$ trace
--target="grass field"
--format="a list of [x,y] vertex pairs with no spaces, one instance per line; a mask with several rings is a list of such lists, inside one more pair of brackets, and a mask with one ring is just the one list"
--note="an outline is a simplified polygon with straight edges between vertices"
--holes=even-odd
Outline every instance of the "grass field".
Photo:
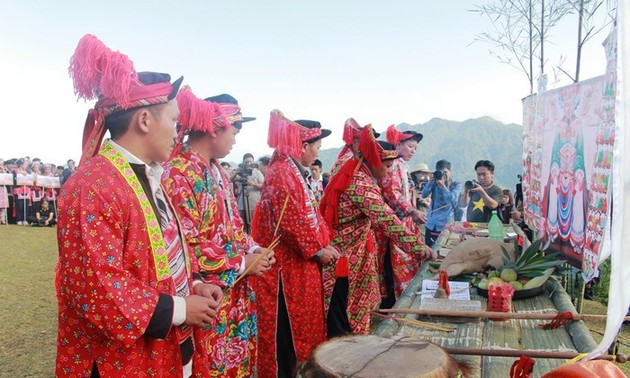
[[[56,333],[57,325],[53,270],[57,260],[56,232],[55,228],[36,228],[11,225],[0,227],[0,240],[2,261],[0,273],[0,378],[19,377],[54,377],[54,362],[56,350]],[[623,331],[619,336],[620,353],[630,354],[630,330],[625,325]],[[606,307],[598,302],[586,301],[583,313],[606,314]],[[605,321],[587,323],[596,341],[600,340],[605,328]],[[630,374],[630,363],[621,366],[626,374]]]
[[53,377],[57,327],[55,290],[53,270],[57,260],[56,228],[37,228],[9,225],[0,227],[0,241],[2,259],[0,277],[0,377]]

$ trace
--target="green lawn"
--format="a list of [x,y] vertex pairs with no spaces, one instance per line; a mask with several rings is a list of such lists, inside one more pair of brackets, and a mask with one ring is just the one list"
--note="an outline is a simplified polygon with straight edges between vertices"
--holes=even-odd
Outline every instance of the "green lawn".
[[57,260],[56,228],[38,228],[9,225],[0,227],[0,240],[2,260],[0,274],[0,377],[53,377],[56,342],[57,318],[53,270]]
[[[0,240],[2,261],[0,275],[0,377],[53,377],[55,353],[57,321],[53,270],[57,260],[56,228],[36,228],[11,225],[0,227]],[[630,354],[630,328],[625,325],[620,337],[620,353]],[[598,302],[586,301],[584,308],[584,313],[606,314],[606,307]],[[596,341],[600,340],[605,328],[605,321],[587,323]],[[620,365],[626,374],[630,374],[630,363]]]

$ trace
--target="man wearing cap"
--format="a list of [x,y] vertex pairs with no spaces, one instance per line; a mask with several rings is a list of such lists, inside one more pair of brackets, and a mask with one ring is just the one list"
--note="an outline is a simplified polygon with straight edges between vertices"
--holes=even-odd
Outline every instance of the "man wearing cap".
[[[235,280],[247,271],[248,276],[261,274],[269,269],[273,263],[273,252],[260,247],[246,234],[229,178],[220,167],[219,161],[229,153],[243,124],[254,119],[243,117],[237,101],[228,94],[201,99],[197,98],[188,87],[184,87],[177,96],[180,113],[178,120],[178,143],[188,134],[186,142],[178,145],[175,156],[165,164],[163,179],[168,195],[172,200],[182,221],[187,244],[195,255],[203,281],[217,285],[224,289],[225,295],[217,316],[208,330],[196,332],[197,346],[207,358],[212,370],[220,377],[256,376],[257,324],[253,290],[247,276],[234,285]],[[262,252],[267,256],[253,265]]]
[[[160,184],[162,169],[159,163],[167,159],[173,147],[175,135],[174,124],[179,114],[175,98],[181,79],[171,84],[169,75],[135,71],[133,64],[125,55],[112,51],[94,36],[86,35],[81,39],[71,61],[70,69],[77,95],[86,99],[99,97],[94,109],[89,112],[84,131],[83,152],[80,167],[66,182],[59,198],[58,246],[59,254],[55,279],[59,313],[56,375],[72,377],[164,376],[189,377],[193,369],[200,374],[210,375],[193,350],[193,326],[205,327],[211,324],[222,297],[220,288],[193,280],[194,266],[180,233],[180,225]],[[106,130],[110,131],[112,139],[100,146]]]
[[[415,224],[426,223],[426,214],[416,209],[413,205],[411,187],[408,176],[407,162],[411,160],[415,154],[418,144],[423,138],[422,134],[412,131],[401,132],[392,125],[387,129],[386,135],[387,141],[395,146],[399,156],[394,161],[386,176],[379,181],[385,201],[403,222],[406,228],[421,236],[421,231]],[[417,256],[409,255],[377,231],[376,238],[378,243],[380,268],[383,275],[382,281],[385,285],[382,289],[382,293],[388,297],[384,301],[384,307],[390,307],[401,294],[420,268],[420,262]]]
[[431,175],[431,179],[425,186],[422,192],[423,197],[431,196],[431,202],[428,213],[425,234],[425,242],[428,246],[432,247],[440,234],[448,222],[454,219],[455,210],[458,210],[458,202],[462,189],[462,185],[458,182],[452,180],[451,164],[448,160],[442,159],[437,162],[435,166],[435,174]]
[[367,334],[370,329],[370,312],[378,307],[380,300],[376,250],[370,247],[370,230],[377,229],[393,241],[406,253],[419,258],[418,264],[434,257],[431,250],[424,245],[420,235],[409,230],[385,202],[376,181],[384,177],[398,155],[394,146],[386,142],[376,142],[368,125],[362,132],[358,149],[361,155],[346,161],[337,174],[332,177],[322,199],[321,209],[327,223],[333,231],[333,239],[331,244],[342,253],[334,267],[329,265],[324,268],[324,288],[326,304],[329,305],[327,315],[328,337],[335,337],[351,333],[356,334]]
[[432,175],[432,171],[430,171],[428,165],[425,163],[419,163],[414,166],[410,173],[411,177],[414,184],[414,188],[412,190],[413,203],[415,207],[419,210],[423,212],[427,211],[431,201],[430,197],[422,197],[422,191],[426,185],[429,181]]
[[271,112],[268,141],[269,146],[275,149],[266,175],[261,198],[256,210],[253,223],[253,237],[262,244],[269,245],[278,239],[275,257],[277,261],[268,273],[256,279],[257,306],[259,321],[259,349],[265,353],[259,353],[259,376],[264,377],[294,377],[298,364],[304,362],[315,347],[326,339],[322,278],[320,265],[332,264],[338,257],[338,252],[330,246],[328,230],[319,211],[314,193],[311,189],[309,168],[318,156],[322,139],[330,134],[329,130],[322,129],[319,122],[306,120],[293,121],[288,119],[277,109]]

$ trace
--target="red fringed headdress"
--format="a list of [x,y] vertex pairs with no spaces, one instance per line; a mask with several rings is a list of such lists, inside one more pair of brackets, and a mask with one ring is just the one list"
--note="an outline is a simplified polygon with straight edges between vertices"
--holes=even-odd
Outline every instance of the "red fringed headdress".
[[401,142],[411,137],[411,135],[408,136],[404,134],[400,131],[396,129],[394,125],[392,124],[387,128],[386,133],[386,140],[390,143],[397,145]]
[[393,124],[387,128],[386,135],[386,140],[390,143],[394,144],[395,146],[407,140],[414,138],[419,142],[423,138],[422,134],[418,133],[414,131],[408,131],[402,132],[396,129]]
[[343,140],[347,145],[351,145],[354,143],[354,139],[360,137],[362,129],[358,122],[354,118],[350,118],[345,121],[343,135]]
[[377,142],[375,138],[370,125],[368,125],[362,130],[358,149],[361,154],[362,159],[366,161],[371,167],[376,168],[380,167],[382,164],[381,156],[381,152],[384,151],[380,145]]
[[339,201],[341,194],[347,190],[356,171],[361,165],[363,160],[373,167],[380,167],[382,164],[382,159],[385,150],[381,147],[375,139],[370,125],[367,125],[361,132],[359,148],[361,158],[355,158],[349,159],[331,179],[327,186],[320,205],[320,210],[327,223],[331,228],[338,224],[338,213]]
[[215,127],[224,127],[230,124],[220,104],[198,98],[192,92],[190,86],[184,86],[177,95],[177,103],[180,112],[177,123],[177,132],[176,145],[171,153],[170,158],[176,156],[179,152],[185,136],[189,134],[192,130],[208,133],[215,137]]
[[192,131],[199,131],[215,135],[215,127],[227,127],[230,123],[220,104],[204,100],[197,97],[193,94],[189,86],[184,86],[179,92],[177,96],[178,107],[180,112],[178,119],[178,142],[183,142],[183,136],[188,134]]
[[[350,118],[346,120],[344,126],[343,137],[343,141],[348,145],[353,145],[355,139],[360,137],[362,132],[364,128],[371,125],[369,124],[363,127],[362,128],[354,118]],[[378,133],[375,133],[375,137],[378,137]]]
[[301,155],[302,144],[305,142],[321,136],[324,131],[320,128],[308,128],[286,118],[281,111],[276,109],[271,112],[268,136],[268,146],[275,149],[279,152],[298,159]]
[[[84,163],[97,153],[105,133],[104,121],[106,116],[118,112],[137,107],[165,103],[172,99],[181,81],[181,78],[174,85],[170,83],[170,76],[165,74],[150,73],[137,73],[132,62],[126,55],[111,50],[96,37],[87,33],[79,42],[70,61],[69,71],[74,83],[75,94],[86,100],[98,99],[94,108],[89,111],[84,128],[83,137],[83,151],[80,164]],[[139,76],[143,74],[149,80],[144,80]]]

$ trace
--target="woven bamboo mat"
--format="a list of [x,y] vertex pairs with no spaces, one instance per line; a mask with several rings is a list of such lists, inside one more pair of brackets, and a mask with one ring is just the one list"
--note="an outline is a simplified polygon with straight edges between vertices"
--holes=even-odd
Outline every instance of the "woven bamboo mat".
[[[592,350],[596,344],[583,322],[579,321],[557,329],[545,330],[539,327],[543,320],[518,320],[496,321],[484,319],[467,323],[451,323],[439,322],[439,324],[447,324],[457,328],[452,332],[443,332],[414,326],[388,319],[382,322],[374,333],[381,336],[403,335],[428,340],[443,347],[459,347],[480,349],[509,349],[578,352],[582,353]],[[513,301],[513,308],[515,312],[555,313],[559,311],[575,311],[570,299],[560,284],[552,277],[545,285],[543,293],[535,297],[521,300]],[[455,356],[459,360],[467,361],[472,369],[472,376],[487,378],[508,376],[511,365],[516,359],[512,357]],[[425,268],[412,282],[394,308],[419,308],[422,299],[415,294],[421,286],[422,278],[429,276]],[[534,367],[533,377],[538,377],[567,361],[556,359],[542,359],[538,358]],[[477,295],[476,288],[471,288],[471,299],[481,300],[483,309],[487,307],[487,300]],[[411,319],[417,319],[417,315],[406,315]]]

